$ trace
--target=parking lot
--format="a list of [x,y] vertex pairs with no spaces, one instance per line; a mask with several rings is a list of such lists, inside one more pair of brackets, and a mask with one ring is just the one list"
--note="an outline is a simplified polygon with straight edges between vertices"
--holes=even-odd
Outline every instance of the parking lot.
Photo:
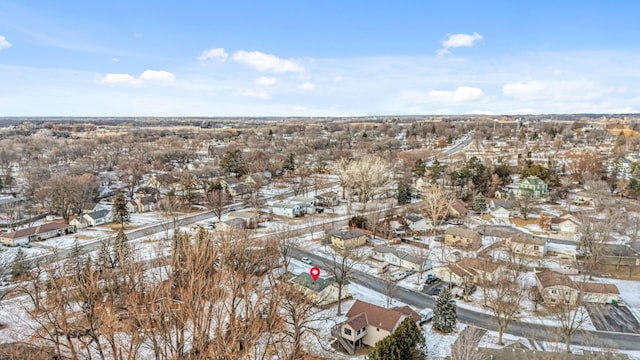
[[584,304],[587,310],[594,326],[598,330],[618,332],[631,333],[635,334],[640,333],[640,325],[631,311],[625,306],[621,306],[606,304]]

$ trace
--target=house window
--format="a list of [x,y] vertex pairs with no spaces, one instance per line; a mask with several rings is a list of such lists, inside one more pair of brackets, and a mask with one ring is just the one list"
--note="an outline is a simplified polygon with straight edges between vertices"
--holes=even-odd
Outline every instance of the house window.
[[551,290],[551,294],[556,294],[556,290]]
[[570,292],[569,291],[565,291],[565,295],[570,295]]
[[352,332],[351,329],[345,328],[344,329],[344,333],[349,336],[353,333]]
[[378,331],[381,329],[377,328],[375,329]]
[[534,245],[533,249],[534,247],[534,251],[538,251],[539,250],[539,246],[538,245]]

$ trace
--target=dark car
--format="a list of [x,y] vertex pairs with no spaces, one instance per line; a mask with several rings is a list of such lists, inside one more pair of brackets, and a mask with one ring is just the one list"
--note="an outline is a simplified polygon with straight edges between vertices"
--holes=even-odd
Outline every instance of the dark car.
[[474,293],[477,289],[477,286],[475,285],[468,285],[470,286],[465,286],[462,293],[464,294],[462,295],[470,295]]
[[437,277],[429,277],[431,278],[427,278],[427,281],[426,279],[425,284],[434,284],[440,281],[441,280]]
[[430,295],[437,296],[439,295],[442,290],[442,288],[438,287],[433,289],[432,289],[430,293]]
[[448,282],[444,282],[443,281],[442,286],[444,289],[445,287],[451,289],[452,289],[457,285],[454,283]]
[[405,271],[405,275],[406,273],[408,277],[409,276],[412,275],[416,273],[416,270],[412,269],[408,269],[406,270]]

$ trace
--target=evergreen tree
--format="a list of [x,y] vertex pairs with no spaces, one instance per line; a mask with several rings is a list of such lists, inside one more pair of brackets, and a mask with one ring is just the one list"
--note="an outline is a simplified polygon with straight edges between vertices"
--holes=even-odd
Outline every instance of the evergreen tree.
[[436,183],[442,176],[444,172],[444,167],[437,159],[433,161],[432,165],[429,169],[429,176],[431,183]]
[[228,173],[232,173],[237,176],[241,176],[245,174],[245,162],[241,150],[237,149],[235,150],[226,152],[223,156],[220,162],[220,166]]
[[415,162],[412,170],[414,174],[417,178],[423,177],[424,176],[426,172],[425,165],[424,161],[421,159],[417,159]]
[[295,158],[295,154],[291,153],[290,153],[286,160],[286,161],[284,165],[284,169],[292,171],[296,169]]
[[18,249],[18,251],[15,256],[12,263],[11,271],[12,279],[15,281],[17,281],[27,274],[29,272],[30,266],[29,262],[25,254],[22,249]]
[[433,317],[433,329],[445,333],[450,333],[455,330],[457,321],[457,312],[455,302],[452,298],[450,288],[444,287],[436,301]]
[[472,209],[476,212],[484,212],[486,209],[486,198],[481,194],[479,194],[474,197],[472,205]]
[[398,191],[397,200],[398,204],[407,204],[411,202],[411,191],[408,185],[405,184],[401,182],[398,185]]
[[113,257],[114,267],[120,266],[124,264],[129,260],[130,250],[127,237],[122,228],[118,232],[115,239],[114,246],[114,252]]
[[426,349],[424,336],[419,328],[411,317],[406,317],[401,323],[393,334],[376,343],[375,347],[369,352],[369,360],[421,360],[426,359]]
[[119,192],[114,196],[112,211],[113,215],[113,221],[122,225],[121,226],[124,230],[125,224],[130,223],[130,216],[129,212],[127,208],[127,201],[123,193]]

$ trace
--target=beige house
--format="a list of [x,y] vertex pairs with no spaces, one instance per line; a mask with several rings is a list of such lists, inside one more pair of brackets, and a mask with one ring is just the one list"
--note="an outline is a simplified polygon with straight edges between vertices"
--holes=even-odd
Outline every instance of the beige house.
[[576,304],[579,298],[580,292],[568,276],[553,271],[548,269],[545,269],[535,274],[537,288],[545,304],[559,304],[563,303],[570,304]]
[[73,225],[55,222],[51,222],[40,225],[19,230],[12,232],[0,234],[0,243],[10,246],[18,246],[33,241],[39,241],[48,239],[53,237],[66,235],[77,231]]
[[620,294],[618,289],[616,285],[610,284],[590,282],[586,282],[581,284],[583,295],[583,301],[593,303],[601,303],[610,304],[617,303],[621,300],[619,298]]
[[468,210],[464,201],[457,199],[451,203],[449,207],[448,214],[450,216],[459,218],[467,216]]
[[[338,287],[333,278],[318,278],[315,282],[308,272],[304,272],[294,277],[290,273],[291,278],[290,283],[295,289],[303,293],[309,299],[319,306],[325,306],[338,302]],[[350,296],[349,291],[348,284],[343,284],[342,289],[341,298],[344,300]]]
[[228,214],[228,220],[235,219],[242,219],[245,223],[245,228],[250,229],[254,229],[257,227],[259,219],[259,214],[255,212],[247,211],[233,211]]
[[379,341],[392,334],[403,320],[408,317],[412,318],[418,325],[420,317],[417,313],[408,306],[398,307],[388,309],[358,300],[357,299],[346,315],[347,321],[340,326],[339,331],[338,337],[341,343],[351,353],[357,348],[363,346],[373,346]]
[[469,229],[457,227],[448,227],[445,231],[444,241],[446,245],[454,247],[462,248],[466,249],[473,250],[480,248],[482,244],[481,239],[481,235],[476,231]]
[[547,239],[540,238],[525,234],[517,234],[505,240],[506,245],[512,252],[517,254],[521,254],[532,257],[541,258],[546,254],[547,250]]
[[338,248],[343,249],[349,249],[361,246],[366,243],[366,234],[359,230],[341,230],[332,234],[330,238],[332,245]]

